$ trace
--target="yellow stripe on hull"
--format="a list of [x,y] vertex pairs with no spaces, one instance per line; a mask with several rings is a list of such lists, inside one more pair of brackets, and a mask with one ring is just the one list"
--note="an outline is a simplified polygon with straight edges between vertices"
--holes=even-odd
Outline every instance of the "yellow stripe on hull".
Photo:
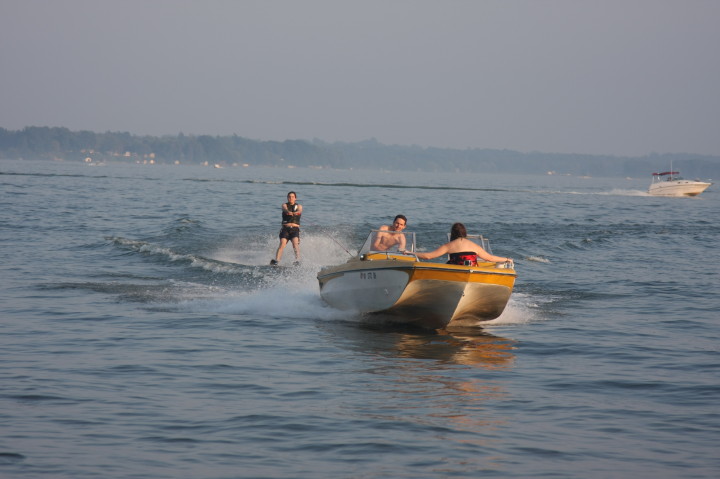
[[329,305],[343,309],[353,309],[363,313],[372,313],[390,320],[435,329],[456,325],[469,325],[497,318],[503,311],[511,295],[516,276],[514,269],[499,268],[493,263],[483,263],[476,267],[423,262],[417,261],[411,256],[389,256],[382,254],[359,260],[352,260],[343,265],[323,269],[318,275],[322,297]]

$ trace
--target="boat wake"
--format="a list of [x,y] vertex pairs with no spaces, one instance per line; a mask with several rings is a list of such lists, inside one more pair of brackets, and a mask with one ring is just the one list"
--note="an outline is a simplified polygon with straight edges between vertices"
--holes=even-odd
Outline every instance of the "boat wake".
[[236,264],[188,253],[182,253],[175,251],[171,248],[144,241],[129,239],[121,237],[106,237],[106,240],[110,241],[121,248],[172,262],[184,263],[189,265],[194,268],[198,268],[215,273],[239,273],[247,271],[247,265]]
[[268,264],[277,246],[275,237],[254,241],[233,239],[203,254],[180,252],[173,248],[153,242],[113,236],[105,238],[114,246],[129,253],[141,255],[161,265],[170,266],[169,278],[149,278],[138,285],[137,278],[124,278],[132,283],[119,283],[114,274],[111,282],[73,285],[106,293],[114,293],[127,300],[146,303],[146,308],[154,310],[182,310],[195,313],[231,314],[261,316],[276,318],[308,318],[335,319],[342,318],[344,314],[325,305],[319,298],[316,275],[323,261],[334,261],[347,255],[331,237],[303,235],[302,262],[296,266],[292,265],[293,255],[292,248],[288,245],[280,266],[272,266]]
[[543,314],[543,304],[550,302],[550,300],[542,300],[527,293],[516,292],[513,293],[504,311],[498,318],[483,323],[483,329],[491,330],[497,327],[529,324],[548,319]]
[[608,191],[565,191],[560,193],[576,195],[601,196],[651,196],[645,191],[633,189],[620,189],[616,188]]
[[[348,254],[334,239],[326,235],[307,234],[303,237],[301,265],[291,267],[293,256],[292,249],[288,245],[280,268],[266,264],[276,248],[275,238],[264,238],[254,241],[231,239],[202,254],[186,252],[159,243],[116,236],[106,238],[113,246],[130,254],[140,255],[161,266],[169,266],[170,270],[166,277],[140,278],[113,273],[104,281],[62,286],[89,289],[117,296],[126,301],[143,303],[145,308],[156,311],[166,310],[244,316],[276,320],[291,319],[309,319],[358,323],[359,312],[337,310],[329,306],[320,299],[316,276],[322,266],[347,260]],[[515,292],[501,317],[483,324],[488,328],[529,323],[542,319],[537,299],[527,294]],[[532,257],[528,261],[549,262],[546,258]]]
[[552,262],[548,259],[543,257],[535,256],[529,256],[525,258],[525,260],[533,262],[541,263],[545,263],[548,264]]
[[613,196],[651,196],[646,192],[648,191],[629,189],[614,189],[608,192],[598,193],[602,195]]

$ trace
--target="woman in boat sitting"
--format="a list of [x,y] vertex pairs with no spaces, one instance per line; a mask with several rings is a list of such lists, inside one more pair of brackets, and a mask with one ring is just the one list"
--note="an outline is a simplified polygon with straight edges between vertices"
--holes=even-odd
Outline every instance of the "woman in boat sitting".
[[415,253],[419,259],[432,259],[449,253],[450,260],[446,263],[477,266],[478,258],[485,261],[498,263],[505,262],[512,262],[513,260],[508,257],[505,258],[492,255],[487,252],[479,245],[467,239],[467,232],[463,223],[454,223],[451,228],[450,241],[431,252],[425,253]]

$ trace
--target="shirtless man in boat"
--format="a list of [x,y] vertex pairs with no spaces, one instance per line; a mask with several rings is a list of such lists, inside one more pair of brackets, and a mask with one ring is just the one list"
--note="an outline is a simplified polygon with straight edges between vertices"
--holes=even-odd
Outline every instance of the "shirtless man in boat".
[[397,215],[394,219],[392,226],[383,225],[378,229],[381,230],[377,233],[372,245],[372,249],[378,251],[386,251],[395,246],[397,246],[398,251],[404,251],[406,247],[406,240],[405,235],[400,232],[405,229],[407,221],[406,217],[403,215]]

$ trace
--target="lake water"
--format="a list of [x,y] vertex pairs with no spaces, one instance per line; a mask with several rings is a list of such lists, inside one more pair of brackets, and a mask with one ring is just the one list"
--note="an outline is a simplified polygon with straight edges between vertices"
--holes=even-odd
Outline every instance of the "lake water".
[[[650,177],[638,179],[293,169],[117,165],[92,167],[77,163],[0,161],[0,254],[2,281],[0,288],[0,478],[414,478],[540,477],[565,478],[717,478],[720,474],[720,359],[718,217],[720,201],[717,184],[697,198],[657,198],[645,194]],[[396,213],[405,214],[422,250],[435,249],[455,220],[490,238],[494,254],[516,258],[517,285],[505,314],[482,330],[452,334],[368,326],[351,314],[331,309],[320,300],[315,276],[321,266],[343,262],[360,246],[370,228],[389,223]],[[303,206],[302,266],[279,271],[266,266],[277,247],[281,203],[292,189]],[[294,255],[288,246],[282,262],[289,265]]]

